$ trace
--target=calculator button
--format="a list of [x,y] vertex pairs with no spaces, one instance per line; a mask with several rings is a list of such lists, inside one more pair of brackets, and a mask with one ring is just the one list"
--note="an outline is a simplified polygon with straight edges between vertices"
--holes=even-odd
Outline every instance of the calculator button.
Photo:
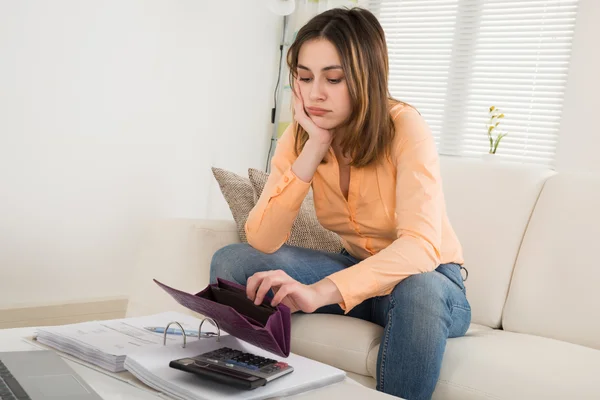
[[236,368],[244,368],[249,374],[260,371],[261,374],[274,374],[288,367],[287,363],[245,352],[225,347],[210,352],[204,353],[197,358],[208,362],[217,368],[220,364],[229,369]]

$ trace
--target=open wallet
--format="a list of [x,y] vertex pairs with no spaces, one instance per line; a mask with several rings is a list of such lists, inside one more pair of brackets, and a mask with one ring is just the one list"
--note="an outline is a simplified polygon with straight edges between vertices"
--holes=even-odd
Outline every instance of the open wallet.
[[270,305],[271,297],[266,296],[261,305],[255,305],[253,301],[247,298],[244,286],[218,278],[216,284],[210,284],[200,292],[194,295],[170,287],[156,280],[153,280],[180,304],[186,308],[213,319],[218,323],[219,327],[231,335],[265,350],[283,357],[288,357],[290,353],[291,319],[291,312],[287,306],[280,304],[275,308]]

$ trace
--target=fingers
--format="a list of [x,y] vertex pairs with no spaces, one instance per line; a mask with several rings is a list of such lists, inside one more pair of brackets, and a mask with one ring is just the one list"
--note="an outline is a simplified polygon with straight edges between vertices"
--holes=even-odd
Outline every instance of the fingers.
[[306,112],[304,107],[304,103],[301,92],[298,88],[298,82],[297,80],[293,90],[294,94],[294,111],[295,117],[298,122],[308,122],[309,118]]
[[275,283],[273,278],[268,276],[262,280],[262,281],[256,293],[256,296],[254,302],[255,305],[260,305],[262,302],[265,296],[271,288]]
[[257,273],[248,278],[246,285],[246,294],[247,296],[250,300],[254,300],[256,292],[256,291],[262,280],[262,273]]
[[300,119],[304,117],[305,114],[303,102],[296,92],[296,90],[294,90],[294,112],[296,119]]
[[261,304],[269,290],[273,288],[276,290],[283,284],[290,281],[295,282],[292,278],[287,275],[284,271],[280,270],[270,271],[256,273],[247,280],[246,291],[247,297],[257,305]]
[[286,284],[282,286],[281,286],[273,298],[271,302],[271,306],[275,307],[281,303],[286,296],[293,292],[294,285],[292,284]]

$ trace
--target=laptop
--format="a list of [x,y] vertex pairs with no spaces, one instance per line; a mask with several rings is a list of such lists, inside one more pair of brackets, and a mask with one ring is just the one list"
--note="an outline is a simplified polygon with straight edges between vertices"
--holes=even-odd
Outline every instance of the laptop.
[[53,351],[42,351],[0,352],[0,399],[21,400],[54,400],[58,399],[77,400],[98,400],[102,399],[69,365]]

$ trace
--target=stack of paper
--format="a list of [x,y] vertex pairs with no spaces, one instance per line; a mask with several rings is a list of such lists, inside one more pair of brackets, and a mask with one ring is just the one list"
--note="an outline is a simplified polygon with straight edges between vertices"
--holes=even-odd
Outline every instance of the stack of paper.
[[[124,364],[127,355],[133,351],[144,350],[163,347],[163,334],[151,332],[143,328],[151,326],[166,327],[171,321],[177,321],[186,329],[198,331],[200,320],[174,311],[145,317],[121,319],[117,320],[88,322],[61,326],[39,328],[37,332],[37,341],[89,363],[93,364],[112,372],[118,372],[125,371]],[[183,341],[182,336],[174,335],[167,335],[167,344],[181,345]],[[208,322],[202,326],[203,331],[212,331],[216,329]],[[175,323],[170,328],[180,329]],[[188,336],[187,340],[194,340]]]
[[[343,380],[346,374],[342,370],[293,354],[286,358],[275,355],[240,340],[222,331],[219,341],[214,337],[203,338],[187,337],[187,346],[183,348],[183,337],[179,335],[167,335],[167,344],[163,346],[163,334],[151,332],[143,328],[148,326],[165,327],[171,322],[177,321],[187,330],[198,331],[201,320],[175,311],[144,317],[82,323],[62,326],[38,328],[37,338],[39,342],[87,362],[113,372],[128,371],[146,385],[170,397],[185,400],[216,400],[235,399],[256,400],[295,394],[322,387]],[[265,386],[250,390],[239,389],[182,371],[168,367],[172,360],[197,356],[221,347],[228,347],[265,357],[284,361],[294,368],[293,372],[269,382]],[[202,331],[215,331],[215,327],[208,322],[202,326]],[[179,328],[174,323],[170,328]]]
[[[221,336],[219,343],[213,338],[194,339],[190,341],[184,349],[181,345],[173,344],[168,346],[134,352],[129,354],[125,362],[126,369],[142,382],[156,390],[178,399],[185,400],[227,400],[232,399],[257,400],[291,395],[322,387],[343,380],[346,376],[345,371],[293,354],[284,359],[240,340],[230,335]],[[284,361],[294,368],[293,372],[272,381],[261,387],[251,390],[245,390],[236,388],[169,367],[170,361],[188,357],[194,357],[206,352],[212,351],[222,347],[227,347],[269,358]]]

